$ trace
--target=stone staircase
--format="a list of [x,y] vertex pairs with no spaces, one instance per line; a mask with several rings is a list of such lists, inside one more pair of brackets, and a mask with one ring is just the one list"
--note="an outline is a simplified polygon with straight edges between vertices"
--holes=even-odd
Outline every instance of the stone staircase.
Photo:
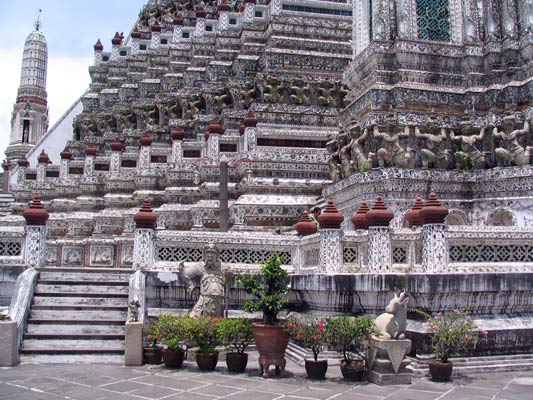
[[8,215],[9,211],[9,206],[13,201],[14,203],[14,198],[12,194],[4,192],[0,192],[0,216]]
[[102,362],[109,363],[124,363],[124,339],[127,310],[130,270],[100,269],[44,268],[40,272],[34,295],[20,352],[22,362],[69,363],[67,362],[85,363]]
[[[453,370],[453,375],[476,374],[498,372],[506,372],[529,371],[533,370],[533,354],[517,354],[515,355],[502,355],[456,358],[451,359],[454,365]],[[416,376],[429,376],[429,369],[428,364],[432,357],[419,356],[415,358],[411,358],[412,363],[410,367]]]
[[[452,361],[454,363],[453,376],[462,375],[486,373],[499,372],[499,373],[506,372],[529,371],[533,371],[533,354],[518,354],[516,355],[506,355],[475,357],[453,358]],[[313,359],[312,351],[304,348],[291,341],[286,352],[286,357],[301,366],[305,365],[305,359]],[[430,356],[419,356],[415,358],[408,357],[412,361],[408,369],[412,370],[413,375],[419,377],[429,376],[429,361],[433,358]],[[326,351],[319,354],[319,359],[328,359],[328,366],[339,365],[342,357],[340,354],[330,351]]]

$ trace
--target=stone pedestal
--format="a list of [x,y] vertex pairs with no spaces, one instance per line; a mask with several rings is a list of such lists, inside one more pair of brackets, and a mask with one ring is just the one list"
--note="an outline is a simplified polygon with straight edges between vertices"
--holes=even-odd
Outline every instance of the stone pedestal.
[[369,369],[368,376],[369,381],[379,385],[407,384],[411,384],[411,374],[406,368],[411,362],[406,358],[406,354],[410,352],[411,348],[411,340],[406,339],[402,340],[388,340],[373,337],[370,341],[368,353],[368,365]]
[[9,367],[14,366],[18,364],[17,347],[17,325],[16,321],[0,321],[0,367]]
[[142,322],[126,322],[125,329],[125,366],[142,366],[143,346]]

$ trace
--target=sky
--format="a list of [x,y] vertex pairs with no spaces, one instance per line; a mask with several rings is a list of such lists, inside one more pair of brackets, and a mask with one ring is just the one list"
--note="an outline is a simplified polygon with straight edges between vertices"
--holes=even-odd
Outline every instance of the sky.
[[27,37],[34,29],[34,25],[39,9],[41,9],[41,30],[46,37],[48,48],[48,67],[47,82],[50,128],[84,91],[88,88],[90,81],[88,67],[93,64],[93,47],[99,37],[104,45],[104,51],[109,51],[111,47],[111,39],[116,31],[121,32],[126,36],[133,26],[145,0],[0,0],[0,86],[0,160],[4,159],[4,152],[9,142],[11,118],[19,84],[24,43]]

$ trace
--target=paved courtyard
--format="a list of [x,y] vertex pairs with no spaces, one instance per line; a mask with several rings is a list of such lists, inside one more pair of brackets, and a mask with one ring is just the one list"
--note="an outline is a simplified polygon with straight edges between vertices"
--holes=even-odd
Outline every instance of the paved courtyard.
[[23,364],[17,367],[0,369],[0,400],[55,400],[60,399],[93,400],[107,399],[120,400],[158,399],[179,400],[205,400],[221,398],[227,399],[260,400],[286,399],[291,400],[333,399],[338,400],[377,400],[381,399],[402,400],[533,400],[533,372],[483,374],[456,377],[453,381],[445,384],[431,382],[426,378],[418,379],[411,385],[382,387],[367,383],[348,383],[341,380],[338,366],[330,366],[326,381],[312,381],[305,379],[304,369],[289,361],[284,375],[266,380],[260,377],[254,360],[245,374],[228,374],[222,361],[215,372],[204,373],[198,371],[194,363],[188,362],[182,370],[169,370],[159,366],[125,367],[119,365],[47,364]]

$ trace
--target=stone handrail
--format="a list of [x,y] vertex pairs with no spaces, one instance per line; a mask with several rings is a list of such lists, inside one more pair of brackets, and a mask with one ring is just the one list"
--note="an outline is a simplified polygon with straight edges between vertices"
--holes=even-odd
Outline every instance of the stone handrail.
[[[129,285],[129,289],[128,304],[130,304],[136,300],[139,302],[137,322],[144,324],[146,309],[145,305],[146,301],[146,295],[145,290],[146,280],[144,272],[140,271],[137,271],[130,276]],[[128,310],[127,321],[132,321],[133,317],[132,315],[132,311],[129,307]]]
[[18,276],[13,293],[9,309],[8,316],[11,320],[17,322],[17,354],[22,342],[24,332],[26,323],[39,273],[34,267],[26,270]]

